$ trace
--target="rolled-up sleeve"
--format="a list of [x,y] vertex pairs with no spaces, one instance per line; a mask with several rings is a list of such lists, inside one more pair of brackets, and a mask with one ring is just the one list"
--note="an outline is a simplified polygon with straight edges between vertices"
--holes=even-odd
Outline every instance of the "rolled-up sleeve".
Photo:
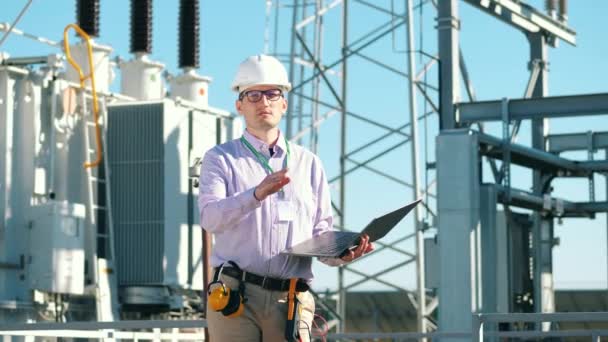
[[228,196],[228,181],[230,173],[223,156],[214,149],[210,149],[205,155],[202,162],[199,179],[199,196],[198,201],[200,216],[200,223],[203,228],[209,232],[214,233],[226,231],[233,227],[251,211],[261,206],[261,204],[254,196],[255,187],[245,191]]

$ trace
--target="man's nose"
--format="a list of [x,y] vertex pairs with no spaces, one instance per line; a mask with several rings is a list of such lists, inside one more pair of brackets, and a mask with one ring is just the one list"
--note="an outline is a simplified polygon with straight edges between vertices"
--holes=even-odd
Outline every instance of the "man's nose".
[[260,103],[261,103],[265,106],[269,105],[270,101],[268,98],[266,94],[262,93],[262,97],[259,102]]

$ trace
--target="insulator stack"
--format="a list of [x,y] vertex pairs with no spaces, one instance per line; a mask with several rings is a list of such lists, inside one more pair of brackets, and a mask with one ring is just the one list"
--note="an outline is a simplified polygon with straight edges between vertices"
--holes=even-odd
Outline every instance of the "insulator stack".
[[99,37],[99,26],[100,4],[99,0],[77,0],[76,17],[78,25],[91,37]]
[[131,14],[130,47],[130,52],[133,53],[144,52],[142,53],[150,54],[152,50],[152,0],[131,0]]
[[199,68],[199,29],[200,25],[199,20],[199,0],[180,0],[179,19],[179,68]]

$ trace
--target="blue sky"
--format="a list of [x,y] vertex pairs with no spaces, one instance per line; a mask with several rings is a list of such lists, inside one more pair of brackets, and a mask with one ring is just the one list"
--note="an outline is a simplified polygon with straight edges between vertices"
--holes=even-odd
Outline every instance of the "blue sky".
[[[262,52],[264,48],[265,6],[262,0],[230,0],[216,1],[202,0],[201,5],[201,55],[199,73],[212,78],[209,93],[211,106],[233,110],[234,96],[228,89],[236,67],[246,56]],[[461,2],[461,46],[479,100],[521,97],[527,82],[528,44],[523,34],[470,6]],[[573,47],[561,42],[558,48],[550,50],[549,94],[556,95],[606,92],[608,75],[606,34],[608,30],[605,14],[608,10],[608,1],[571,1],[568,24],[577,31],[577,46]],[[565,288],[606,288],[606,215],[599,215],[594,221],[578,219],[567,220],[555,230],[562,243],[554,251],[556,287]],[[349,110],[377,120],[389,126],[401,125],[409,121],[407,87],[404,79],[377,67],[359,57],[354,57],[349,62]],[[347,178],[347,226],[356,229],[372,217],[412,199],[411,191],[365,171],[357,171]],[[29,33],[59,41],[66,25],[75,21],[75,1],[35,0],[17,27]],[[164,0],[154,2],[152,59],[163,62],[171,73],[177,74],[177,26],[178,2]],[[113,54],[129,60],[129,1],[101,0],[100,43],[113,46]],[[402,70],[406,68],[404,29],[400,28],[395,34],[371,46],[364,53]],[[339,119],[337,114],[322,125],[320,141],[320,155],[331,178],[338,173]],[[436,53],[435,11],[428,5],[415,13],[416,46],[432,54]],[[407,144],[374,161],[372,166],[404,180],[411,179],[409,162],[410,150]],[[353,2],[350,13],[351,25],[349,33],[352,41],[389,18],[385,15]],[[333,62],[340,53],[340,5],[326,14],[323,53],[325,63]],[[553,133],[599,131],[608,129],[608,118],[599,117],[551,120],[550,128]],[[58,50],[13,34],[0,48],[14,57],[49,54]],[[433,141],[437,131],[437,120],[436,116],[420,123],[422,163],[434,161]],[[382,133],[382,130],[349,118],[348,144],[351,149]],[[556,181],[556,193],[565,198],[583,201],[587,199],[586,181]],[[288,9],[281,9],[279,18],[278,47],[271,45],[270,52],[289,53],[288,37],[291,15]],[[3,3],[0,22],[11,22],[27,1],[10,0]],[[377,263],[388,264],[401,256],[387,252],[356,265],[361,270],[377,269]],[[386,279],[411,287],[415,284],[411,267],[385,275]],[[335,283],[334,270],[316,266],[318,288],[333,287]],[[359,162],[400,141],[394,137],[355,156]],[[515,169],[514,182],[519,189],[528,189],[530,185],[529,171]],[[606,186],[604,178],[596,177],[598,200],[605,200]],[[529,124],[523,123],[520,142],[529,143]],[[436,85],[436,64],[428,74],[428,83]],[[326,87],[322,87],[324,99],[333,104]],[[405,222],[400,233],[411,231],[411,222]],[[423,182],[429,183],[435,175],[430,171],[428,179],[422,172]],[[390,8],[390,0],[381,0],[374,3]],[[422,98],[418,97],[419,114],[425,109]],[[543,1],[537,0],[528,3],[542,9]],[[498,125],[489,125],[491,133],[499,134]],[[330,79],[339,90],[339,79],[334,77]],[[429,59],[416,60],[418,68]],[[400,2],[395,6],[398,13],[404,9]],[[410,243],[401,243],[402,248],[414,248]],[[369,284],[359,289],[374,289],[378,287]],[[117,91],[120,85],[117,79],[112,88]],[[572,154],[571,158],[584,158],[579,154]],[[604,158],[603,151],[595,157]]]

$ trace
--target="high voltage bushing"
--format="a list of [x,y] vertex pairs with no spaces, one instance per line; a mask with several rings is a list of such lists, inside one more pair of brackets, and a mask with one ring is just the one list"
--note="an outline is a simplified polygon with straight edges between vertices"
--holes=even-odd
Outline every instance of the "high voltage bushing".
[[133,53],[140,52],[151,53],[152,49],[152,0],[131,0],[131,19],[130,52]]
[[91,37],[99,37],[99,22],[100,4],[99,0],[77,0],[77,4],[76,13],[78,25]]
[[186,67],[198,68],[199,64],[199,29],[200,25],[199,20],[199,0],[180,0],[179,21],[179,64],[180,68],[188,68]]

